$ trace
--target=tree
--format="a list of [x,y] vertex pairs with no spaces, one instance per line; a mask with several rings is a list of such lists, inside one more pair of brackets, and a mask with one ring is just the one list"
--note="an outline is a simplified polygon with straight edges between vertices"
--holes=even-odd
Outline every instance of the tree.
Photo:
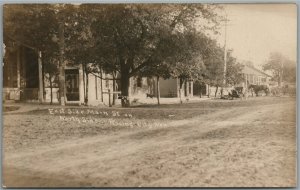
[[[202,81],[208,84],[216,87],[215,96],[216,97],[218,90],[219,87],[223,85],[224,75],[224,49],[219,47],[216,42],[217,41],[213,40],[209,39],[206,46],[207,48],[204,58],[204,62],[205,68],[204,72],[203,72],[201,81]],[[238,84],[243,80],[242,69],[242,65],[236,61],[236,58],[232,57],[230,53],[227,53],[227,58],[226,65],[227,63],[226,74],[226,84],[229,85],[234,85]]]
[[58,65],[56,59],[52,57],[49,57],[45,58],[44,56],[44,65],[45,73],[48,75],[45,75],[45,78],[47,78],[49,82],[50,92],[50,104],[54,103],[53,102],[53,89],[55,80],[59,73],[58,70]]
[[280,53],[278,52],[272,52],[269,57],[269,59],[263,66],[263,70],[267,71],[271,71],[273,74],[273,80],[277,81],[278,82],[278,86],[281,86],[283,81],[294,82],[295,82],[296,78],[296,63],[288,59]]
[[296,81],[296,64],[297,66],[296,62],[291,60],[287,59],[285,63],[284,62],[283,75],[283,80],[287,82],[295,83]]
[[210,41],[209,43],[210,45],[209,52],[205,57],[204,63],[206,68],[205,72],[203,75],[204,80],[210,85],[216,87],[215,96],[216,98],[217,92],[219,87],[223,85],[223,78],[224,64],[223,55],[224,57],[223,49],[218,46],[216,42],[217,41]]
[[42,53],[43,56],[49,56],[45,54],[50,54],[53,56],[57,56],[59,61],[59,86],[60,96],[59,100],[63,106],[65,103],[65,95],[64,91],[65,87],[64,76],[64,69],[65,57],[64,53],[65,49],[65,45],[64,41],[65,35],[64,30],[66,26],[66,21],[71,18],[74,9],[74,5],[58,4],[6,4],[4,7],[4,42],[10,39],[14,40],[18,43]]
[[149,77],[156,77],[156,84],[157,100],[159,106],[160,104],[160,89],[159,82],[160,78],[168,79],[172,76],[171,74],[174,68],[173,64],[176,62],[176,57],[177,53],[173,51],[176,50],[184,50],[184,48],[178,47],[178,43],[176,35],[172,34],[173,35],[161,35],[159,39],[163,42],[158,45],[157,50],[155,56],[152,56],[150,60],[148,61],[152,63],[147,65],[143,68],[142,68],[139,74],[140,76]]
[[[59,84],[61,104],[64,104],[64,67],[66,60],[70,60],[75,64],[81,64],[87,77],[88,75],[86,64],[92,63],[100,69],[115,76],[119,72],[121,84],[121,92],[123,97],[128,97],[129,82],[131,77],[139,75],[145,67],[156,63],[153,61],[163,46],[164,40],[161,36],[164,36],[176,34],[179,40],[185,40],[191,42],[188,35],[183,36],[177,35],[189,31],[197,27],[203,30],[209,29],[214,30],[218,23],[218,16],[214,10],[220,6],[209,4],[170,4],[166,5],[156,4],[151,5],[139,4],[98,5],[88,4],[83,4],[79,6],[63,4],[42,4],[38,5],[17,5],[14,7],[8,7],[5,16],[5,34],[10,34],[16,39],[29,44],[43,53],[48,53],[46,49],[53,44],[53,51],[58,52],[57,56],[59,61]],[[202,58],[195,54],[191,53],[185,54],[178,54],[179,61],[173,61],[178,65],[174,68],[181,68],[183,72],[173,72],[174,75],[183,78],[189,78],[192,73],[189,73],[188,68],[197,68],[200,66],[192,63],[198,63]],[[128,106],[129,101],[125,98],[122,102],[122,106]],[[202,24],[200,28],[198,20],[205,20],[208,24]]]
[[[163,40],[160,36],[165,33],[170,35],[177,31],[183,31],[192,28],[196,18],[208,19],[217,24],[213,6],[200,4],[199,5],[191,4],[187,5],[183,4],[157,5],[140,5],[128,4],[126,5],[104,5],[94,7],[95,14],[96,16],[92,26],[93,35],[98,51],[99,60],[102,60],[102,66],[105,71],[111,69],[120,73],[121,85],[121,96],[128,97],[128,91],[130,78],[139,74],[143,68],[149,65],[154,64],[152,60],[156,54]],[[129,102],[124,99],[121,106],[128,106]]]
[[227,57],[227,61],[226,78],[226,83],[227,85],[231,85],[233,86],[238,84],[243,81],[243,76],[242,71],[243,65],[237,62],[236,59],[229,54]]

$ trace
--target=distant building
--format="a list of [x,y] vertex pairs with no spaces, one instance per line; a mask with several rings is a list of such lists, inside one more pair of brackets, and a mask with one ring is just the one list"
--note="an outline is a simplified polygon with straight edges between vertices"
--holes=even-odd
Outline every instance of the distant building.
[[[242,72],[243,76],[243,80],[240,84],[236,85],[241,87],[248,88],[248,86],[252,84],[255,85],[268,85],[269,87],[271,76],[256,68],[254,66],[251,62],[242,62],[243,66]],[[206,88],[205,95],[214,97],[216,92],[217,96],[220,96],[221,92],[221,87],[218,88],[214,86],[210,86],[206,85]]]
[[[44,102],[50,102],[51,92],[46,72],[43,76],[42,80],[40,80],[39,75],[42,71],[42,67],[38,64],[38,55],[36,51],[30,48],[17,44],[6,44],[5,58],[3,68],[3,100],[10,100],[30,102],[38,102],[40,94],[40,92],[43,92]],[[65,68],[65,78],[66,90],[65,95],[67,104],[79,104],[84,103],[84,86],[87,81],[83,74],[82,66],[72,66],[67,64]],[[89,90],[88,97],[89,103],[95,105],[104,103],[108,105],[108,88],[112,93],[113,84],[112,80],[105,80],[91,74],[88,76],[89,82],[88,81]],[[58,79],[56,79],[53,85],[52,94],[54,103],[59,101],[59,96]],[[103,73],[104,78],[112,78],[110,75]],[[41,82],[43,86],[39,86]]]
[[258,85],[269,85],[269,81],[271,78],[271,76],[258,69],[251,65],[244,65],[243,69],[242,71],[244,80],[240,85],[247,87],[251,84]]
[[38,100],[39,77],[38,62],[38,56],[36,52],[29,48],[22,46],[20,46],[13,42],[9,45],[6,44],[6,49],[5,54],[6,54],[3,67],[3,96],[4,100]]
[[[133,98],[145,98],[147,93],[154,96],[157,96],[157,81],[156,77],[151,78],[145,77],[132,77],[130,81],[130,88],[129,93],[132,99]],[[179,80],[178,78],[174,78],[166,79],[161,78],[159,79],[160,93],[160,97],[165,98],[179,98],[180,96],[179,91],[180,87]],[[193,83],[192,81],[188,81],[183,84],[181,94],[182,92],[181,97],[192,97],[193,95]]]
[[[38,102],[42,91],[43,101],[46,102],[51,102],[51,89],[48,74],[42,70],[42,65],[40,65],[37,51],[31,48],[9,41],[10,44],[6,44],[5,53],[5,58],[3,66],[3,100],[5,101],[10,100],[28,102]],[[84,102],[85,91],[84,91],[87,81],[82,68],[80,65],[75,65],[66,64],[65,69],[65,96],[67,104],[83,104]],[[108,91],[113,92],[113,82],[111,74],[101,73],[88,75],[88,104],[93,105],[105,104],[109,106],[109,100],[110,98],[112,104],[113,95],[109,98]],[[155,77],[132,77],[130,80],[129,94],[130,100],[137,98],[146,98],[146,94],[153,96],[157,96],[157,82]],[[160,93],[161,97],[179,97],[179,79],[169,79],[165,80],[160,77]],[[183,83],[182,97],[186,96],[190,97],[193,96],[193,81]],[[54,103],[59,101],[58,76],[52,84],[52,99]],[[118,79],[115,84],[115,91],[120,91],[120,82]],[[120,100],[116,99],[116,103],[120,103]]]

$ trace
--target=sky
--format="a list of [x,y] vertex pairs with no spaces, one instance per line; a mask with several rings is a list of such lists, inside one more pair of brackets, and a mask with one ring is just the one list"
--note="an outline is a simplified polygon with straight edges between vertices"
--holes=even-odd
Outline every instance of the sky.
[[[271,52],[279,52],[290,59],[296,61],[297,55],[297,9],[295,4],[227,4],[222,12],[227,13],[229,21],[227,27],[227,45],[228,49],[233,49],[232,55],[239,60],[243,60],[252,61],[256,67],[261,68],[261,65],[267,61]],[[216,38],[223,47],[225,36],[225,25],[224,23],[220,31],[222,33]]]

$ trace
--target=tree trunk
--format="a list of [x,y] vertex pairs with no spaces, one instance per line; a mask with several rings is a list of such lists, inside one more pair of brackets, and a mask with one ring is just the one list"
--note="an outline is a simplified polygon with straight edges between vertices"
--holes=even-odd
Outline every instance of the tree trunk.
[[85,68],[86,82],[86,91],[85,104],[86,106],[88,103],[88,98],[89,84],[89,79],[88,74],[89,74],[86,70]]
[[52,80],[52,76],[50,75],[49,77],[50,81],[49,79],[50,85],[50,103],[52,106],[53,102],[53,89]]
[[45,83],[45,74],[44,61],[42,61],[42,77],[43,91],[43,100],[45,101],[46,100],[46,96]]
[[160,89],[159,80],[159,76],[157,76],[157,97],[158,105],[160,105]]
[[121,92],[122,100],[121,104],[122,102],[122,107],[129,107],[130,105],[129,98],[128,100],[129,93],[130,79],[129,75],[123,73],[122,75],[121,73]]
[[59,89],[60,101],[59,99],[60,105],[64,106],[65,104],[65,73],[64,68],[65,70],[64,59],[64,44],[65,46],[64,37],[64,22],[60,22],[59,27],[59,47],[60,51],[59,58]]
[[100,75],[101,79],[100,83],[101,87],[101,102],[103,102],[103,77],[102,70],[100,67]]
[[210,98],[210,85],[208,83],[208,89],[207,87],[208,93],[207,91],[208,95],[208,98]]
[[86,77],[85,72],[85,66],[86,65],[82,64],[83,76],[83,87],[84,91],[83,89],[84,99],[85,102],[86,98],[86,82],[85,77],[86,79],[85,75]]
[[128,64],[125,63],[125,60],[120,60],[121,64],[121,93],[122,99],[121,101],[122,107],[129,107],[130,105],[129,96],[130,78],[129,70]]
[[185,81],[181,78],[180,77],[180,82],[179,91],[180,103],[182,104],[183,103],[182,98],[182,89],[184,82]]
[[118,95],[114,93],[116,90],[116,76],[115,72],[112,73],[113,77],[113,98],[112,105],[115,105],[116,95]]
[[202,98],[202,89],[201,82],[199,87],[200,93],[200,98]]
[[218,87],[219,86],[216,86],[215,97],[217,97]]
[[43,73],[42,69],[43,71],[42,60],[42,55],[41,51],[38,51],[38,66],[39,70],[38,68],[39,84],[39,102],[42,103],[44,102],[44,94],[43,79]]

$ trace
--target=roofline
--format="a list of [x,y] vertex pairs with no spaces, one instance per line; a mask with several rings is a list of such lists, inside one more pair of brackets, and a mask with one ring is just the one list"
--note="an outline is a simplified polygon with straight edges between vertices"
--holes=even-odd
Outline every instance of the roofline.
[[273,77],[260,70],[254,67],[249,66],[247,65],[243,65],[245,66],[255,70],[260,73],[266,75],[268,77]]

